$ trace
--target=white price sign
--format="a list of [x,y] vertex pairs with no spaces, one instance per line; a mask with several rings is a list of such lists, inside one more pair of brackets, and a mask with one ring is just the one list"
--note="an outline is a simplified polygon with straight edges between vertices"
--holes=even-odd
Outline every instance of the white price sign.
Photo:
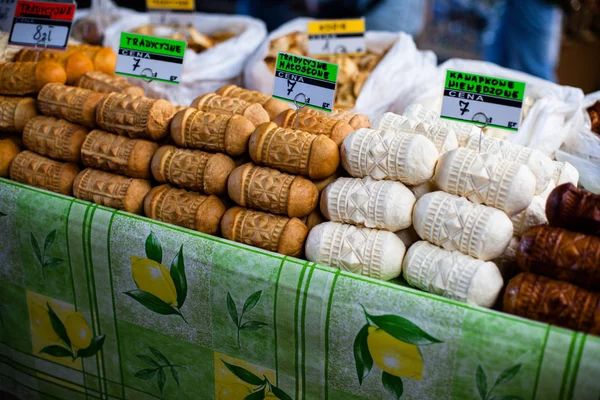
[[294,103],[298,106],[305,106],[328,112],[332,112],[334,103],[338,69],[338,65],[305,57],[284,53],[279,53],[277,58],[274,83],[273,97],[285,101]]
[[120,45],[115,74],[121,75],[142,78],[148,81],[157,81],[175,84],[179,84],[182,71],[184,55],[187,43],[183,41],[152,37],[128,33],[121,33]]
[[39,2],[19,0],[16,5],[9,42],[11,44],[26,46],[34,46],[55,49],[62,49],[66,48],[76,7],[74,3]]

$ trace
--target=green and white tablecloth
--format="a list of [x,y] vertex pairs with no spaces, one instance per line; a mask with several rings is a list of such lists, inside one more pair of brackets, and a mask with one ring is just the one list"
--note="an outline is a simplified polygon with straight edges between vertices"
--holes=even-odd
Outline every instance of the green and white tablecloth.
[[220,239],[0,179],[0,389],[28,399],[276,399],[451,399],[507,400],[528,399],[598,399],[600,395],[600,339],[489,310],[469,306],[391,283],[384,283]]

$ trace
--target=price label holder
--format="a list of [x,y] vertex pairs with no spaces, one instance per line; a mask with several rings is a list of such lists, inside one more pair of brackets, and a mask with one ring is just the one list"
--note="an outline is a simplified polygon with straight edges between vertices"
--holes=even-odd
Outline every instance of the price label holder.
[[182,71],[184,55],[187,43],[183,41],[147,36],[123,32],[121,33],[119,50],[115,73],[121,75],[143,79],[148,82],[153,81],[158,81],[173,84],[179,84]]
[[366,53],[366,45],[364,36],[365,30],[365,24],[364,17],[360,19],[328,20],[309,21],[307,29],[308,33],[308,54],[312,56],[339,54],[360,55]]
[[153,25],[166,25],[176,27],[195,26],[195,0],[146,0],[146,5],[150,18],[150,23]]
[[52,49],[65,49],[67,44],[76,8],[76,3],[44,2],[18,0],[16,6],[8,44],[24,46],[32,46],[36,47],[41,46]]
[[302,103],[302,107],[306,106],[312,108],[327,112],[333,111],[338,70],[338,65],[305,57],[284,53],[278,53],[276,64],[273,97],[288,102],[296,104]]
[[[513,131],[518,131],[521,118],[521,111],[525,92],[526,84],[522,82],[457,71],[447,70],[441,114],[441,118],[479,125],[484,123],[486,127],[491,127]],[[480,116],[485,116],[485,122]]]

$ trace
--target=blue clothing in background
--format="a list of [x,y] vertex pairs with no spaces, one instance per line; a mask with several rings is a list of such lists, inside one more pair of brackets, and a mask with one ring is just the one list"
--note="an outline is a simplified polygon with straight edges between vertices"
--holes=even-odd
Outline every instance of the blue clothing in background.
[[551,81],[556,81],[556,71],[558,60],[562,27],[561,23],[562,15],[560,9],[546,0],[506,0],[505,10],[498,22],[494,37],[486,52],[486,59],[501,66],[521,71]]

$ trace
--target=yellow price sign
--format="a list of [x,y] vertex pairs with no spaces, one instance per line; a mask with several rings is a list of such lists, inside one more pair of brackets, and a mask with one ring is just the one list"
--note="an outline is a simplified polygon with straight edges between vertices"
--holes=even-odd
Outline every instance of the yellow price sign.
[[365,22],[363,18],[358,19],[323,20],[311,21],[308,22],[308,34],[312,35],[348,34],[364,34],[365,30]]
[[318,56],[338,54],[358,55],[366,53],[366,46],[364,37],[365,29],[365,22],[363,18],[358,19],[324,20],[309,21],[307,26],[308,36],[308,53],[312,56]]
[[195,0],[146,0],[146,5],[148,10],[169,10],[192,11],[195,9]]

